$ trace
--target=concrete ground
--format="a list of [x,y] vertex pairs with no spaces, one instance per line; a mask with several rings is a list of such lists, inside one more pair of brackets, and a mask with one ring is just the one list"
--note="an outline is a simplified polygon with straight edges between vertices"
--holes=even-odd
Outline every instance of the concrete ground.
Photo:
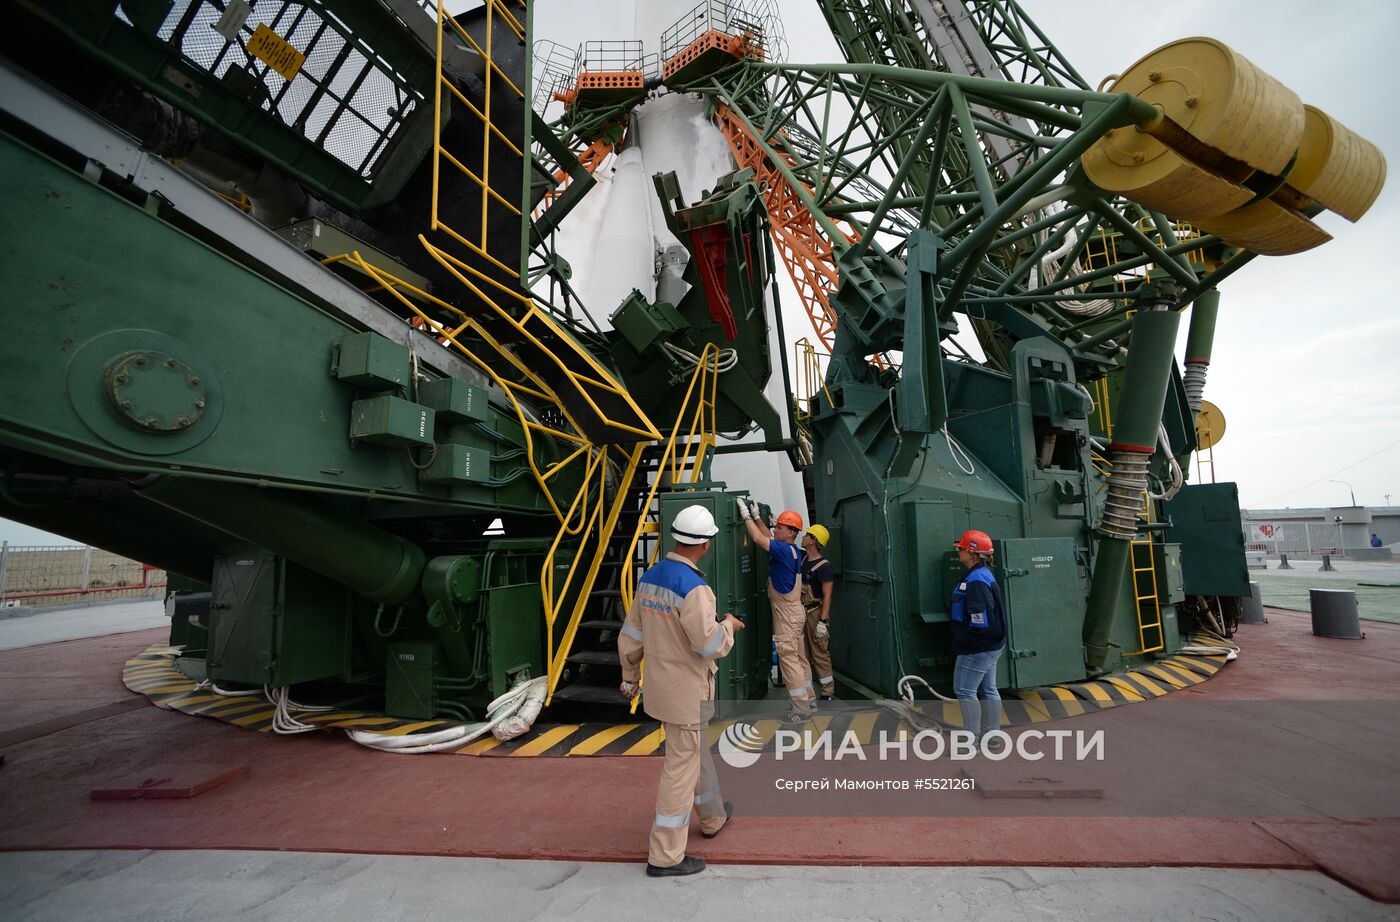
[[1335,572],[1320,571],[1321,561],[1316,558],[1299,558],[1290,556],[1288,570],[1279,570],[1280,560],[1276,557],[1267,558],[1267,570],[1251,569],[1249,579],[1260,584],[1263,605],[1306,612],[1310,611],[1309,592],[1310,588],[1354,590],[1356,594],[1360,619],[1400,623],[1400,560],[1377,562],[1332,559]]
[[163,600],[152,599],[137,601],[99,604],[53,610],[5,609],[6,617],[0,618],[0,650],[9,650],[62,641],[115,634],[168,626],[170,622],[165,613]]
[[[507,760],[386,756],[319,735],[281,739],[149,707],[120,686],[120,663],[163,634],[148,630],[51,644],[0,655],[0,732],[10,735],[0,783],[0,918],[7,919],[370,919],[456,916],[500,920],[568,917],[581,919],[686,918],[726,911],[776,919],[1261,919],[1400,919],[1400,903],[1368,900],[1368,891],[1397,900],[1400,822],[1329,820],[931,818],[800,819],[744,818],[714,841],[692,843],[713,865],[704,875],[678,880],[648,880],[641,867],[658,763],[655,759]],[[1400,698],[1396,660],[1400,628],[1381,624],[1342,682],[1324,652],[1345,642],[1313,638],[1302,615],[1273,610],[1269,625],[1245,625],[1240,640],[1248,654],[1215,679],[1185,693],[1215,697]],[[188,801],[90,802],[87,794],[99,781],[171,759],[252,765],[253,775]],[[73,625],[52,613],[30,621],[66,638]],[[69,712],[79,723],[57,726]]]
[[664,919],[880,920],[976,919],[982,922],[1022,922],[1027,919],[1120,920],[1400,920],[1400,906],[1376,903],[1315,871],[1160,868],[1116,869],[1055,868],[819,867],[717,865],[701,875],[675,880],[648,880],[638,864],[253,851],[131,851],[0,853],[0,906],[9,922],[36,920],[233,920],[296,919],[300,922],[438,918],[490,919],[494,922],[563,918],[609,922]]

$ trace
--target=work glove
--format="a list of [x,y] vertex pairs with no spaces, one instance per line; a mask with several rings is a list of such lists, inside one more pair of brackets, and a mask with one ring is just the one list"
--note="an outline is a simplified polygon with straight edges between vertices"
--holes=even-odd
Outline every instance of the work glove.
[[618,689],[628,700],[636,698],[640,691],[640,687],[638,683],[634,683],[623,681]]
[[814,635],[817,640],[825,640],[829,635],[829,626],[827,621],[819,621],[814,630]]
[[747,503],[743,497],[736,497],[736,500],[741,517],[746,520],[752,519],[753,515]]

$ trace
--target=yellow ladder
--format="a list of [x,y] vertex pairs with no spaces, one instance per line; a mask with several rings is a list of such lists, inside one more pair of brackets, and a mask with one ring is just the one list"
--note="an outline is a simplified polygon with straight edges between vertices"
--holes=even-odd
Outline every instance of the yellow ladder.
[[[1155,563],[1155,550],[1151,532],[1147,531],[1145,538],[1132,541],[1130,545],[1134,595],[1137,614],[1140,648],[1130,655],[1139,655],[1161,651],[1166,647],[1162,622]],[[1143,515],[1147,524],[1153,524],[1154,520],[1151,498],[1144,491],[1143,496],[1145,511]],[[1149,647],[1148,634],[1155,631],[1155,643]]]

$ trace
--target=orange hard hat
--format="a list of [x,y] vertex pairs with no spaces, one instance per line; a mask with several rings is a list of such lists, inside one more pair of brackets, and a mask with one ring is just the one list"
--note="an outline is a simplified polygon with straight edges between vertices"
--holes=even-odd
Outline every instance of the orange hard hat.
[[955,548],[961,550],[968,550],[982,555],[991,554],[993,550],[991,538],[984,532],[979,530],[969,530],[964,532],[960,539],[953,544]]
[[792,510],[786,510],[779,514],[777,518],[777,524],[787,526],[799,531],[803,528],[803,522],[800,514]]

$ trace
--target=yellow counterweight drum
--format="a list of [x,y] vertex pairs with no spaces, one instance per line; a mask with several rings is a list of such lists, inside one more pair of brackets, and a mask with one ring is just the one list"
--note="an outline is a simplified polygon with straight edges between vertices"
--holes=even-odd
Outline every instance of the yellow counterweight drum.
[[1377,148],[1319,110],[1304,105],[1291,90],[1222,43],[1206,38],[1189,38],[1168,44],[1142,58],[1117,79],[1112,90],[1133,94],[1158,108],[1160,115],[1153,123],[1114,130],[1098,141],[1083,157],[1084,173],[1097,185],[1221,237],[1228,243],[1271,256],[1299,252],[1331,238],[1307,217],[1316,206],[1326,207],[1354,221],[1372,204],[1384,182],[1385,161]]

